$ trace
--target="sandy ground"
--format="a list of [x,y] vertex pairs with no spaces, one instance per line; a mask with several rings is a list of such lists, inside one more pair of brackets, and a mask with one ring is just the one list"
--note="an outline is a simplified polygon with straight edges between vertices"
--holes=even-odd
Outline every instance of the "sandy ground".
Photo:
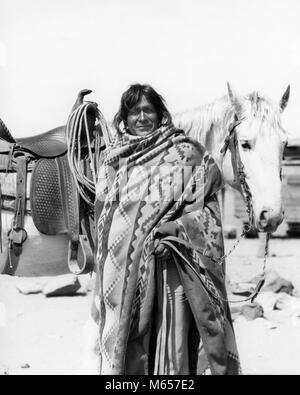
[[[88,292],[85,296],[46,298],[43,294],[29,295],[23,295],[15,288],[20,281],[32,281],[33,279],[20,278],[0,275],[0,374],[23,375],[45,374],[50,375],[74,375],[78,372],[82,350],[82,335],[83,327],[89,313],[92,293]],[[283,311],[272,311],[267,318],[260,318],[250,321],[239,319],[234,323],[242,367],[244,374],[300,374],[300,321],[287,312]],[[280,237],[270,239],[270,256],[267,262],[268,269],[276,270],[279,274],[288,280],[292,281],[296,289],[300,289],[300,255],[299,251],[300,239]],[[227,260],[227,272],[231,282],[246,282],[261,272],[263,262],[261,258],[256,257],[259,246],[259,239],[243,239],[237,248]],[[232,246],[235,240],[226,240],[226,251]],[[276,236],[285,236],[285,229],[281,227]],[[85,285],[88,280],[88,276],[83,276],[80,281]]]
[[[12,375],[46,374],[50,375],[63,374],[74,375],[78,371],[82,347],[82,334],[83,326],[88,316],[91,298],[90,292],[85,296],[46,298],[43,294],[31,295],[23,295],[17,291],[16,285],[23,279],[16,277],[0,276],[0,370],[1,374],[6,372]],[[292,320],[291,316],[275,310],[269,319],[259,318],[253,321],[239,320],[234,323],[242,366],[244,374],[300,374],[300,325]],[[279,239],[271,239],[271,252],[273,256],[268,259],[268,268],[272,268],[287,279],[291,280],[296,287],[300,289],[299,246],[300,239]],[[227,265],[230,282],[246,281],[261,271],[262,261],[255,256],[258,249],[259,239],[243,240],[228,261]],[[233,241],[227,240],[227,247],[231,246]],[[81,282],[88,281],[86,275]]]

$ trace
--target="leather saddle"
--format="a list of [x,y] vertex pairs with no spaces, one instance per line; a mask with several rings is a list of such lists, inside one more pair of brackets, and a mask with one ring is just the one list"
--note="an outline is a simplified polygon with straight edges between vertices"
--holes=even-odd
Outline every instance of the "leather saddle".
[[[27,234],[24,228],[24,217],[26,210],[27,175],[31,172],[30,189],[30,207],[33,221],[37,229],[42,233],[48,235],[68,234],[69,240],[69,265],[72,271],[79,273],[89,272],[93,266],[93,250],[94,246],[91,228],[92,224],[90,210],[79,196],[73,176],[71,172],[66,154],[68,149],[65,130],[65,126],[58,127],[45,133],[30,137],[14,139],[2,121],[0,119],[0,160],[0,172],[16,172],[16,194],[14,204],[14,217],[13,224],[8,234],[7,252],[3,272],[5,274],[13,274],[18,266],[23,244],[26,240]],[[92,131],[96,120],[97,104],[93,103],[89,106],[88,127]],[[92,91],[84,90],[79,92],[77,99],[72,110],[82,104],[84,96]]]

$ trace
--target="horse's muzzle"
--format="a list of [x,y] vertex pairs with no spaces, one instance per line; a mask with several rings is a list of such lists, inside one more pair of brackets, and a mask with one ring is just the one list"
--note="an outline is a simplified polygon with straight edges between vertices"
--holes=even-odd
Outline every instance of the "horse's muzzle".
[[267,209],[263,209],[259,215],[258,219],[254,222],[256,222],[256,226],[259,231],[264,232],[272,233],[276,231],[278,227],[282,222],[284,218],[284,214],[282,210],[280,210],[280,212],[276,214],[271,210]]

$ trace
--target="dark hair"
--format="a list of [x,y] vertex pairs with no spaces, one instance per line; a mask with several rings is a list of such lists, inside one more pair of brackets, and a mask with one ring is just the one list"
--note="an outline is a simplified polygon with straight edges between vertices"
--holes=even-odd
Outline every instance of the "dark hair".
[[150,85],[144,84],[133,84],[124,92],[121,98],[121,102],[119,110],[115,116],[113,122],[114,126],[118,132],[123,132],[120,128],[122,121],[126,128],[126,123],[129,111],[138,103],[143,96],[153,105],[157,113],[159,125],[163,124],[166,125],[172,125],[172,118],[166,106],[165,101],[162,96],[157,93]]

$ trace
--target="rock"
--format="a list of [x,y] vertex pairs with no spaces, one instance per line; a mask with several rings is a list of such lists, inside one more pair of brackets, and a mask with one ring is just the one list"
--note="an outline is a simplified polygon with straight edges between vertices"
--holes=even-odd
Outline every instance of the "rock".
[[274,310],[278,297],[278,295],[273,292],[260,292],[256,298],[257,303],[263,308],[264,313],[267,313],[273,310]]
[[223,228],[223,232],[224,238],[229,239],[235,239],[237,236],[237,232],[236,227],[235,227],[231,225],[225,225]]
[[35,282],[33,281],[31,282],[22,282],[16,285],[16,287],[20,293],[24,294],[25,295],[33,294],[37,294],[42,292],[45,285],[39,282]]
[[259,317],[263,317],[264,313],[263,308],[257,303],[250,303],[243,306],[242,305],[241,312],[242,314],[248,321],[253,320]]
[[72,296],[76,294],[77,294],[77,292],[81,287],[81,285],[79,281],[77,276],[73,274],[66,274],[68,275],[63,275],[55,277],[48,282],[43,289],[43,292],[46,297],[61,296]]
[[[264,292],[268,291],[276,293],[280,293],[283,292],[289,294],[290,296],[293,292],[294,287],[291,281],[289,281],[280,276],[277,272],[273,270],[270,270],[266,272],[265,283],[261,291]],[[250,280],[251,283],[255,283],[256,284],[259,280],[257,276]]]
[[285,293],[281,293],[281,295],[280,293],[277,302],[276,300],[275,308],[279,310],[300,310],[300,299],[297,298],[289,295]]
[[29,369],[30,367],[30,365],[26,363],[27,364],[22,365],[21,368],[24,369]]

